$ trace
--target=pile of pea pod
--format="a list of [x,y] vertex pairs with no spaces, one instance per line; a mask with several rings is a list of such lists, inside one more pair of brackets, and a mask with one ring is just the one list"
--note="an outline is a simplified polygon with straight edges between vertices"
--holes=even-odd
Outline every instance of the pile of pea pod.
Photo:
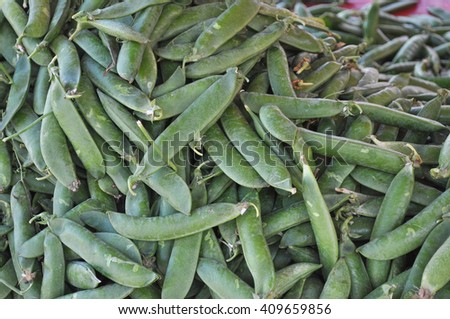
[[391,14],[407,2],[379,1],[353,11],[329,3],[306,7],[302,2],[175,0],[112,1],[108,0],[0,0],[0,294],[0,298],[138,298],[143,299],[174,298],[450,298],[450,104],[450,12],[430,7],[430,15],[398,17]]

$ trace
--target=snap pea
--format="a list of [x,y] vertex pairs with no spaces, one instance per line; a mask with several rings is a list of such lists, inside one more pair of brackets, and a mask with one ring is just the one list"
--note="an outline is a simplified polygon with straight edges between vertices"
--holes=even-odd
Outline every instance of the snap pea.
[[20,109],[25,102],[26,95],[30,84],[31,72],[31,64],[26,55],[22,54],[18,59],[13,77],[13,82],[10,89],[7,102],[5,111],[3,115],[2,120],[0,124],[0,131],[3,131],[15,115]]
[[44,243],[46,235],[49,230],[47,229],[42,230],[44,231],[39,232],[24,242],[21,246],[17,251],[19,255],[20,256],[24,258],[36,258],[44,255]]
[[[142,264],[142,260],[140,252],[135,244],[131,240],[113,232],[106,232],[103,231],[94,233],[95,236],[107,244],[115,248],[125,256],[131,260],[139,264]],[[86,212],[83,216],[90,213],[91,212]],[[105,214],[100,212],[97,216],[100,214]],[[94,215],[94,220],[96,217]]]
[[41,289],[41,298],[48,299],[56,298],[64,294],[64,287],[65,265],[62,243],[60,241],[53,233],[47,232],[45,236],[44,245],[43,279]]
[[405,223],[393,230],[360,247],[359,250],[361,254],[368,258],[379,260],[389,260],[405,254],[413,250],[422,244],[428,234],[436,225],[437,221],[445,211],[445,207],[449,207],[449,203],[450,190],[447,190],[419,213]]
[[97,147],[81,117],[75,107],[72,101],[65,98],[65,92],[63,87],[58,78],[54,76],[49,91],[50,102],[53,113],[61,128],[74,148],[77,155],[91,175],[97,178],[101,178],[105,173],[105,168],[103,165],[103,157],[100,151]]
[[288,22],[284,21],[277,21],[258,33],[249,38],[237,47],[200,60],[187,66],[186,67],[186,76],[189,78],[199,78],[208,75],[222,73],[230,67],[236,65],[238,65],[255,56],[261,53],[273,44],[281,36],[288,26]]
[[325,283],[322,291],[319,297],[321,299],[345,299],[349,297],[351,289],[351,278],[349,269],[345,260],[345,258],[340,258],[336,263],[332,269]]
[[107,212],[111,222],[118,233],[132,239],[155,241],[153,240],[168,240],[187,236],[210,228],[235,218],[247,210],[247,203],[235,204],[219,203],[212,204],[195,209],[191,212],[191,216],[186,216],[183,214],[176,214],[164,217],[134,217],[114,212]]
[[407,279],[411,269],[408,269],[388,281],[382,285],[374,289],[374,290],[364,297],[364,299],[381,299],[379,298],[388,299],[386,298],[393,299],[397,299],[400,297]]
[[171,25],[174,20],[179,16],[180,16],[183,11],[184,7],[180,5],[172,3],[164,5],[163,9],[156,24],[152,33],[149,38],[152,49],[160,41],[162,36],[166,33],[166,31]]
[[431,175],[435,178],[446,178],[450,176],[450,160],[449,162],[450,154],[450,134],[446,139],[443,145],[439,155],[439,166],[430,170]]
[[116,72],[115,67],[107,48],[103,44],[99,36],[88,30],[82,30],[72,39],[77,45],[79,47],[104,68],[105,68],[104,72],[111,71]]
[[33,95],[33,109],[36,114],[40,115],[44,114],[44,111],[47,94],[50,84],[50,78],[48,70],[46,67],[40,67],[34,84]]
[[277,43],[267,50],[267,59],[268,75],[270,83],[271,88],[275,95],[288,96],[293,97],[297,97],[291,83],[289,72],[289,68],[287,58],[284,49]]
[[153,89],[152,94],[151,93],[152,98],[156,98],[161,96],[165,94],[168,94],[176,90],[185,86],[186,82],[185,72],[183,68],[179,67],[178,67],[168,79],[163,83]]
[[38,38],[44,36],[48,29],[50,21],[50,0],[30,0],[29,3],[28,21],[23,31],[24,36],[27,36],[33,38]]
[[57,216],[58,217],[62,217],[66,212],[70,210],[73,206],[72,192],[69,189],[59,182],[57,182],[55,186],[55,190],[53,196],[53,215]]
[[15,49],[16,38],[16,34],[12,28],[7,21],[0,22],[0,53],[3,57],[10,65],[15,66],[17,61],[17,53]]
[[10,154],[6,143],[2,141],[0,141],[0,193],[3,193],[9,186],[11,182],[12,174],[12,170]]
[[[148,285],[158,279],[158,276],[150,270],[130,260],[117,250],[96,238],[93,233],[74,222],[64,218],[56,218],[49,221],[49,226],[52,232],[56,234],[63,244],[75,251],[82,258],[91,265],[98,271],[109,278],[113,279],[116,283],[125,285],[131,287],[143,287]],[[100,256],[96,254],[95,252],[100,252]]]
[[[42,121],[42,125],[40,133],[40,144],[43,158],[47,167],[62,185],[73,192],[77,191],[80,185],[80,182],[76,174],[75,166],[72,160],[66,138],[61,127],[52,111],[51,99],[53,98],[49,91],[45,105],[44,114],[49,115]],[[52,84],[53,87],[49,88],[51,90],[55,90],[54,85],[56,84]]]

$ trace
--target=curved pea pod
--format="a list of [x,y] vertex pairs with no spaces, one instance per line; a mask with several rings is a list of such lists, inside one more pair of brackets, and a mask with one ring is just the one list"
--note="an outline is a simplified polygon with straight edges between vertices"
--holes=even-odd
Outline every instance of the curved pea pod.
[[337,72],[324,87],[321,93],[320,92],[320,97],[328,99],[337,99],[342,92],[345,88],[350,78],[350,72],[347,68],[343,68]]
[[311,92],[315,91],[330,80],[341,68],[343,64],[333,61],[329,61],[322,65],[313,72],[309,74],[302,78],[302,80],[305,84],[305,86],[302,86],[302,83],[298,84],[298,89],[302,92]]
[[45,299],[56,298],[64,294],[65,261],[64,260],[63,247],[61,242],[52,232],[49,232],[45,235],[44,246],[43,279],[42,278],[41,294],[41,298]]
[[148,115],[153,114],[154,108],[148,97],[140,90],[116,75],[111,73],[104,74],[102,66],[89,57],[85,56],[82,59],[82,68],[93,83],[101,90],[125,106],[131,109]]
[[177,67],[177,68],[169,78],[163,83],[155,87],[152,92],[152,98],[155,98],[172,92],[177,89],[182,87],[185,86],[186,82],[185,72],[183,68],[179,67]]
[[8,188],[11,183],[12,174],[12,170],[10,154],[6,143],[2,141],[0,141],[0,193],[3,193],[6,188]]
[[408,221],[395,229],[381,236],[358,248],[358,251],[367,258],[379,260],[389,260],[405,254],[415,249],[421,245],[430,232],[436,225],[436,223],[450,206],[450,190],[447,190],[425,208],[418,214]]
[[43,158],[47,167],[60,183],[73,192],[77,191],[80,185],[80,182],[76,175],[75,166],[72,159],[67,142],[66,137],[55,116],[52,112],[52,103],[53,93],[57,84],[53,82],[50,87],[45,106],[44,113],[47,117],[43,119],[40,134],[40,144]]
[[346,299],[349,297],[351,289],[351,278],[349,269],[346,263],[345,258],[340,258],[336,263],[329,274],[322,291],[319,297],[321,299]]
[[[11,66],[15,66],[17,61],[17,53],[15,49],[15,45],[17,37],[16,33],[14,31],[10,25],[7,21],[0,22],[0,53],[3,57]],[[5,85],[6,87],[6,83],[2,83]]]
[[327,135],[296,127],[296,125],[285,116],[277,106],[271,105],[266,105],[260,109],[260,117],[263,124],[272,135],[284,142],[291,144],[298,139],[297,135],[303,138],[306,143],[311,146],[314,152],[325,156],[343,160],[348,163],[370,167],[385,171],[397,173],[402,168],[407,160],[405,155],[366,143],[341,137]]
[[408,36],[401,36],[391,40],[384,44],[380,45],[373,49],[362,55],[358,62],[361,66],[371,66],[375,62],[386,58],[392,55],[398,51],[408,39]]
[[191,54],[185,59],[188,61],[195,61],[210,56],[222,45],[234,36],[248,24],[258,12],[260,5],[259,1],[253,0],[238,0],[230,6],[214,20],[214,22],[204,29],[202,33],[198,36]]
[[[2,11],[6,19],[9,23],[18,37],[22,35],[28,20],[28,17],[24,10],[16,1],[12,0],[5,0],[2,4]],[[50,52],[47,48],[44,48],[32,56],[32,60],[36,63],[41,66],[47,67],[51,60],[52,60],[52,56]],[[31,54],[38,45],[39,44],[39,40],[35,38],[25,37],[21,37],[22,52],[24,47],[27,53]]]
[[446,139],[444,143],[440,152],[439,159],[439,166],[436,168],[431,169],[430,172],[434,178],[446,178],[450,176],[450,134]]
[[444,218],[442,222],[433,229],[427,237],[415,259],[410,272],[407,280],[402,294],[402,298],[413,298],[421,284],[422,276],[425,268],[428,263],[432,257],[450,235],[450,221],[448,218]]
[[164,5],[163,9],[156,24],[152,33],[149,38],[152,49],[160,41],[162,36],[165,34],[167,29],[171,26],[173,21],[178,17],[179,17],[184,10],[184,7],[180,5],[172,3]]
[[46,235],[49,230],[47,228],[39,232],[24,242],[21,246],[17,251],[17,252],[21,257],[28,258],[36,258],[44,255],[44,243]]
[[240,97],[243,103],[250,107],[253,112],[259,113],[261,109],[264,105],[271,104],[278,106],[283,113],[289,118],[294,119],[303,119],[335,116],[346,112],[347,108],[347,102],[325,99],[299,98],[272,95],[253,92],[241,92]]
[[246,211],[248,204],[246,203],[235,204],[223,203],[218,203],[201,207],[193,210],[189,216],[180,213],[162,217],[136,217],[114,212],[107,212],[113,226],[120,235],[133,239],[152,241],[157,241],[174,239],[190,235],[213,227],[235,218]]
[[375,288],[374,290],[364,297],[364,299],[396,299],[400,298],[402,292],[407,279],[411,270],[412,269],[407,269],[401,273],[380,286]]
[[62,296],[57,299],[123,299],[130,295],[133,292],[134,288],[122,285],[115,283],[110,284],[96,288],[83,290]]
[[197,268],[197,274],[202,280],[218,297],[230,299],[253,299],[255,294],[254,290],[246,283],[236,275],[225,265],[215,260],[207,258],[200,258]]
[[[140,69],[144,53],[146,49],[146,45],[131,41],[129,41],[124,43],[120,49],[117,60],[117,71],[120,76],[121,77],[131,83],[133,82]],[[141,33],[148,38],[152,32],[162,11],[163,6],[152,6],[147,8],[138,14],[132,26],[135,30]],[[131,7],[128,3],[126,6]],[[124,3],[120,4],[124,6]]]
[[204,78],[185,85],[169,93],[160,96],[155,99],[155,104],[161,109],[160,112],[155,120],[161,120],[175,116],[181,113],[188,108],[190,104],[194,102],[197,98],[215,82],[220,79],[220,76],[211,76]]
[[236,219],[236,223],[239,237],[242,247],[244,259],[254,279],[255,293],[262,298],[268,295],[275,285],[275,271],[266,240],[263,233],[261,218],[259,214],[260,206],[258,193],[254,190],[244,189],[240,188],[241,198],[249,201],[256,207],[250,207],[246,214],[240,216]]
[[67,93],[68,97],[76,95],[81,74],[81,69],[79,57],[75,45],[64,36],[63,35],[59,35],[51,42],[50,46],[51,50],[57,55],[59,74],[60,80]]
[[303,223],[299,225],[289,229],[284,233],[279,245],[282,249],[290,247],[302,247],[300,248],[316,245],[315,235],[312,227],[310,223]]
[[417,295],[421,298],[429,298],[433,296],[450,281],[450,273],[448,265],[450,260],[450,237],[445,240],[445,241],[437,250],[433,255],[425,267],[423,273],[419,291]]
[[285,267],[277,271],[275,275],[275,285],[273,289],[266,298],[270,299],[274,299],[279,298],[283,295],[296,284],[299,280],[307,278],[314,272],[321,268],[321,264],[307,263],[296,263]]
[[[292,192],[295,192],[292,187],[290,175],[281,161],[276,155],[272,154],[269,148],[260,142],[258,135],[248,126],[248,123],[236,105],[231,105],[224,113],[221,118],[221,122],[225,132],[228,137],[242,155],[266,182],[274,187]],[[253,151],[249,151],[249,145],[243,142],[255,144]]]
[[[414,181],[414,170],[412,164],[408,163],[395,177],[392,182],[387,191],[374,224],[371,235],[371,241],[401,225],[404,218],[413,193]],[[390,267],[391,265],[390,261],[381,261],[368,259],[367,264],[367,270],[373,286],[377,287],[387,281]]]
[[157,64],[155,56],[152,48],[150,44],[147,44],[144,50],[141,63],[138,71],[135,77],[136,82],[140,89],[148,96],[150,96],[153,89],[156,83],[158,73],[157,68]]
[[78,157],[90,174],[96,178],[101,178],[105,173],[105,168],[103,162],[103,157],[72,101],[65,98],[65,91],[58,78],[53,79],[49,92],[50,101],[53,113],[61,128],[74,148],[75,151]]
[[268,75],[270,83],[271,88],[275,95],[288,96],[293,97],[297,97],[291,83],[287,58],[284,50],[278,42],[268,49],[267,54],[267,61]]
[[405,42],[397,53],[392,60],[393,63],[406,62],[414,60],[416,56],[420,53],[423,47],[429,38],[429,34],[418,34],[411,37]]
[[139,171],[132,176],[138,179],[142,176],[150,175],[161,167],[161,165],[172,159],[174,155],[178,153],[180,149],[198,136],[203,131],[216,122],[225,109],[230,103],[242,85],[243,79],[235,68],[230,68],[227,73],[212,85],[191,104],[188,108],[166,127],[164,131],[156,138],[153,144],[148,150],[144,158],[144,164]]
[[88,30],[82,30],[71,40],[74,42],[88,55],[95,61],[101,65],[104,69],[103,72],[111,71],[115,72],[116,70],[113,64],[112,58],[107,48],[103,44],[99,36]]
[[287,21],[277,21],[272,24],[262,31],[249,38],[236,48],[224,51],[209,57],[200,60],[190,65],[186,66],[186,76],[189,78],[200,78],[209,75],[222,73],[230,67],[238,65],[255,56],[263,52],[275,42],[284,33],[288,26]]
[[116,249],[108,245],[98,238],[91,232],[85,228],[74,222],[64,218],[56,218],[49,221],[49,226],[52,232],[56,234],[62,242],[98,271],[107,277],[113,280],[117,283],[136,288],[148,286],[159,278],[155,273],[132,261],[126,257]]
[[45,168],[45,163],[40,145],[41,123],[37,123],[30,128],[27,128],[38,119],[32,110],[28,105],[24,105],[16,114],[12,120],[11,123],[17,132],[23,132],[19,134],[19,135],[29,154],[30,158],[38,170],[42,172]]
[[2,120],[0,124],[0,131],[3,131],[12,119],[17,112],[18,112],[25,102],[26,95],[28,91],[30,83],[31,75],[31,64],[26,55],[22,53],[19,57],[17,61],[13,77],[13,82],[10,88],[5,110],[3,114]]
[[36,114],[41,115],[44,113],[45,104],[48,91],[50,84],[50,78],[49,73],[47,67],[40,67],[34,84],[33,95],[33,109]]
[[[81,76],[79,84],[79,90],[83,94],[74,101],[76,103],[83,116],[90,125],[112,149],[126,160],[131,162],[134,158],[134,155],[130,152],[131,146],[129,141],[123,136],[124,134],[112,121],[103,107],[92,83],[86,76]],[[104,145],[97,146],[105,153],[104,149]]]
[[101,280],[97,278],[95,271],[93,267],[87,263],[83,261],[70,261],[66,266],[66,279],[67,283],[77,288],[82,289],[94,289],[100,284]]
[[259,188],[267,186],[267,184],[232,145],[218,125],[213,125],[204,134],[203,141],[205,148],[209,155],[222,170],[229,177],[238,184],[246,187],[255,188]]
[[50,21],[50,0],[29,0],[29,10],[28,14],[29,16],[28,21],[23,31],[24,36],[27,36],[33,38],[38,38],[44,36],[48,29]]

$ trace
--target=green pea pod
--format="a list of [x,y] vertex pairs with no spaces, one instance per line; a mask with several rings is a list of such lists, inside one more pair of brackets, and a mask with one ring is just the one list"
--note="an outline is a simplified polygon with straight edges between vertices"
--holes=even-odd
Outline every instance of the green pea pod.
[[176,90],[177,89],[184,87],[186,83],[186,79],[184,69],[180,67],[178,67],[170,77],[163,83],[158,86],[156,86],[152,92],[152,98],[155,98],[172,92]]
[[50,103],[55,117],[63,131],[74,148],[77,155],[80,160],[91,175],[97,178],[101,178],[105,173],[105,168],[103,164],[103,157],[88,130],[72,101],[65,98],[65,90],[57,77],[54,77],[49,91]]
[[[173,2],[169,0],[144,0],[134,3],[116,3],[109,6],[97,9],[88,13],[86,13],[94,19],[114,19],[123,17],[131,15],[148,7],[160,5]],[[183,4],[187,2],[186,0],[177,0],[178,3]],[[84,15],[84,12],[81,12],[80,15]]]
[[77,191],[80,185],[80,182],[76,175],[75,166],[72,159],[66,137],[56,117],[52,111],[52,100],[55,89],[56,83],[52,82],[45,105],[44,113],[47,117],[42,121],[42,125],[40,133],[40,142],[43,158],[47,167],[60,183],[73,192]]
[[[144,53],[147,46],[133,41],[130,41],[123,44],[119,52],[117,60],[117,72],[121,77],[131,83],[133,82],[140,69]],[[151,6],[142,11],[136,18],[132,26],[135,30],[141,33],[148,38],[152,32],[162,11],[162,6]],[[127,3],[126,8],[131,7],[131,5]],[[119,5],[123,5],[126,3],[122,3]],[[167,0],[160,0],[165,1]]]
[[101,65],[104,69],[102,73],[104,72],[111,71],[116,72],[116,70],[112,58],[107,49],[103,44],[99,36],[88,30],[82,30],[72,39],[81,49],[95,61]]
[[7,21],[3,21],[5,22],[0,23],[0,53],[3,57],[10,65],[15,66],[18,58],[17,53],[15,49],[15,45],[17,36],[13,29]]
[[[65,24],[68,18],[71,11],[71,0],[58,0],[53,12],[53,16],[52,16],[48,27],[48,31],[41,42],[35,50],[39,50],[41,46],[44,47],[51,43],[61,31]],[[34,53],[30,54],[31,55]]]
[[424,45],[427,41],[429,37],[427,34],[417,34],[408,39],[402,46],[394,57],[392,61],[393,63],[402,62],[412,61],[420,52]]
[[326,281],[322,291],[319,297],[321,299],[346,299],[349,297],[351,289],[351,278],[349,269],[345,260],[345,258],[340,258],[331,270]]
[[[224,113],[221,118],[221,122],[228,137],[242,155],[266,182],[274,187],[294,193],[296,192],[292,187],[290,175],[288,171],[277,156],[271,153],[270,149],[262,143],[258,142],[260,140],[256,133],[249,127],[245,118],[236,105],[231,105]],[[243,143],[248,140],[247,144],[254,140],[253,152],[249,152],[248,147],[250,145]],[[255,162],[255,155],[257,159]],[[274,172],[276,170],[276,175]]]
[[449,135],[446,139],[444,143],[440,152],[439,159],[439,166],[430,170],[431,175],[435,178],[446,178],[450,176],[450,139]]
[[433,296],[450,281],[450,272],[447,266],[450,259],[450,238],[447,238],[445,241],[437,250],[433,255],[425,267],[423,272],[422,279],[418,296],[422,298],[429,298]]
[[249,106],[252,111],[259,113],[261,109],[264,105],[271,104],[277,105],[280,109],[288,118],[295,119],[303,119],[334,116],[345,113],[347,108],[347,102],[325,99],[298,98],[279,96],[269,94],[265,94],[253,92],[241,92],[240,96],[243,103]]
[[224,265],[217,261],[207,258],[200,258],[197,268],[197,273],[202,280],[215,294],[221,298],[232,299],[253,299],[255,293],[253,289]]
[[117,250],[97,238],[93,233],[74,222],[64,218],[56,218],[49,221],[49,226],[53,233],[57,235],[64,245],[70,248],[102,274],[118,283],[131,287],[144,287],[154,282],[159,277],[153,272],[130,260]]
[[165,34],[168,28],[172,25],[173,21],[177,19],[181,14],[184,10],[183,6],[177,4],[169,3],[163,7],[163,9],[153,31],[149,38],[152,49],[158,43]]
[[58,62],[59,74],[60,80],[63,86],[67,93],[67,97],[73,96],[77,94],[78,86],[80,79],[81,73],[81,69],[79,57],[75,45],[64,36],[63,35],[59,35],[51,42],[50,47],[52,51],[56,54]]
[[[118,250],[120,252],[125,256],[131,260],[139,264],[142,264],[142,260],[141,255],[137,247],[131,240],[113,232],[97,232],[93,234],[99,239]],[[103,214],[105,213],[100,213]]]
[[329,61],[322,65],[318,68],[313,73],[309,74],[302,78],[303,82],[309,84],[303,88],[300,83],[300,88],[301,92],[311,92],[315,91],[330,80],[341,68],[343,64],[333,61]]
[[25,102],[26,95],[28,91],[30,83],[31,73],[31,64],[26,55],[22,54],[18,59],[13,77],[13,82],[10,89],[6,106],[6,108],[3,114],[2,121],[0,124],[0,131],[3,131],[15,115],[20,109]]
[[93,267],[87,263],[83,261],[72,261],[66,264],[66,279],[67,283],[77,288],[85,290],[86,289],[93,289],[97,287],[101,282],[101,280],[97,278],[95,271]]
[[374,289],[374,290],[364,297],[364,299],[399,299],[403,290],[407,279],[411,270],[408,269],[388,281],[380,286]]
[[57,182],[55,186],[55,190],[53,196],[53,215],[57,216],[58,217],[62,217],[66,212],[70,210],[73,206],[72,192],[69,189],[59,182]]
[[[28,16],[24,10],[16,1],[12,0],[5,0],[2,4],[2,11],[6,19],[9,23],[18,37],[22,36],[26,25],[28,20]],[[36,63],[41,66],[47,67],[52,60],[52,56],[50,52],[46,47],[32,56],[32,60]],[[39,40],[35,38],[25,37],[21,38],[21,44],[24,45],[19,47],[23,50],[23,46],[27,53],[31,54],[39,44]]]
[[275,275],[275,285],[273,289],[267,297],[269,299],[274,299],[279,298],[283,295],[296,284],[299,280],[304,279],[309,277],[312,273],[321,268],[321,264],[303,263],[296,263],[285,267],[277,271]]
[[376,36],[379,20],[379,16],[380,4],[377,2],[373,2],[370,6],[366,13],[366,16],[364,20],[363,25],[364,41],[369,45],[375,42],[376,38]]
[[43,277],[41,289],[41,298],[46,299],[52,299],[64,295],[64,289],[65,265],[62,242],[51,232],[47,232],[44,242],[44,252],[43,273]]
[[196,41],[191,55],[186,58],[186,61],[195,61],[210,56],[222,45],[234,36],[248,24],[258,12],[260,6],[259,1],[251,0],[238,0],[230,6],[214,20],[214,22],[204,29],[202,33],[198,37]]
[[36,114],[40,115],[44,114],[45,103],[48,91],[50,84],[50,78],[49,73],[47,67],[39,67],[39,71],[34,84],[33,97],[33,109]]
[[104,209],[110,210],[114,210],[117,209],[115,199],[111,196],[103,191],[99,186],[98,179],[95,179],[92,175],[88,174],[87,177],[87,182],[90,195],[90,197],[99,201]]
[[247,210],[248,203],[235,204],[218,203],[201,207],[193,210],[190,216],[182,214],[175,214],[164,217],[136,217],[114,212],[107,212],[113,226],[119,234],[132,239],[145,240],[149,241],[168,240],[187,236],[213,227],[235,218]]
[[82,57],[82,66],[87,75],[94,84],[101,90],[112,97],[125,106],[131,109],[148,115],[153,114],[154,108],[148,97],[144,93],[121,78],[111,73],[103,74],[103,70],[101,65],[97,63],[92,59],[86,56]]
[[392,55],[398,51],[408,39],[408,36],[403,35],[399,37],[395,38],[384,44],[380,45],[373,49],[362,55],[358,62],[361,66],[371,66],[375,62],[379,60],[383,59]]
[[[371,235],[371,240],[377,238],[401,225],[402,223],[412,196],[414,184],[414,172],[412,164],[408,163],[396,176],[393,180],[387,191],[374,224]],[[367,264],[367,270],[373,286],[376,287],[387,281],[390,265],[390,261],[381,261],[368,259]]]
[[450,190],[447,190],[423,210],[418,214],[408,221],[395,229],[381,236],[358,248],[359,252],[367,258],[379,260],[389,260],[405,254],[419,247],[436,224],[450,204]]
[[150,44],[147,44],[145,47],[142,58],[142,60],[135,78],[137,84],[142,91],[148,96],[150,96],[153,89],[156,83],[157,79],[157,64],[155,56],[152,48]]
[[44,36],[48,29],[50,21],[50,0],[29,0],[29,10],[28,14],[29,16],[28,21],[25,27],[23,32],[24,36],[27,36],[33,38],[38,38]]
[[316,276],[310,276],[306,278],[305,283],[303,288],[303,292],[301,296],[302,299],[318,299],[323,288],[324,284],[322,280]]
[[41,123],[37,123],[38,118],[31,109],[28,105],[24,105],[16,114],[12,120],[11,123],[16,131],[18,132],[21,139],[27,150],[31,160],[39,171],[44,171],[45,167],[45,163],[43,157],[42,150],[40,146]]
[[5,142],[1,141],[0,142],[0,193],[4,193],[5,189],[9,187],[11,183],[12,173],[12,169],[11,162],[10,153]]
[[8,286],[5,285],[5,283],[9,285],[10,287],[14,287],[17,283],[17,279],[12,259],[9,259],[5,264],[0,267],[0,298],[4,299],[10,294],[11,290]]
[[279,245],[281,249],[287,248],[291,246],[300,247],[307,247],[312,246],[316,244],[315,235],[312,227],[310,223],[303,223],[303,224],[293,227],[289,229],[284,233]]
[[237,47],[200,60],[186,67],[186,76],[189,78],[199,78],[208,75],[221,73],[233,66],[238,65],[255,56],[263,52],[275,42],[284,33],[288,26],[288,22],[284,21],[277,21],[272,24],[262,31],[249,38]]
[[277,43],[267,50],[267,59],[268,75],[270,83],[271,88],[275,95],[287,96],[292,97],[297,97],[291,83],[287,58],[284,49]]
[[110,284],[96,288],[83,290],[62,296],[57,299],[124,299],[133,292],[133,288],[122,285],[115,283]]
[[420,287],[422,278],[423,272],[426,266],[432,257],[450,235],[450,220],[444,217],[444,220],[431,231],[424,242],[411,268],[411,272],[410,272],[403,291],[402,298],[412,298],[417,292],[418,287]]

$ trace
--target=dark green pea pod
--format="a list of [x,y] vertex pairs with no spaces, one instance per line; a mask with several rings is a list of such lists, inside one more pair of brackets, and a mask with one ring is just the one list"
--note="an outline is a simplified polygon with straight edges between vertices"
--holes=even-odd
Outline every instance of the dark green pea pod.
[[14,117],[11,122],[14,128],[19,134],[27,150],[31,160],[39,171],[43,172],[46,166],[40,145],[41,123],[35,123],[38,119],[37,115],[35,115],[32,109],[27,105],[23,105]]
[[112,210],[117,209],[116,204],[115,198],[111,196],[112,195],[106,193],[100,188],[98,180],[93,177],[92,175],[88,174],[87,177],[87,182],[90,195],[90,197],[99,201],[105,209],[110,210]]
[[399,299],[404,288],[405,284],[410,272],[410,268],[380,286],[375,288],[374,290],[364,297],[364,299]]
[[439,157],[439,166],[430,170],[431,175],[435,178],[448,178],[450,175],[450,139],[449,135],[446,139],[442,147]]
[[9,259],[5,264],[0,267],[0,298],[4,299],[11,293],[11,289],[8,287],[14,287],[17,283],[17,279],[12,259]]
[[152,49],[158,43],[165,34],[167,29],[171,26],[174,20],[181,15],[184,10],[183,6],[176,4],[170,3],[164,6],[159,18],[149,39],[152,46]]
[[113,283],[96,288],[83,290],[62,296],[57,299],[123,299],[130,295],[133,292],[134,288],[125,286],[115,283]]
[[373,49],[362,55],[358,62],[361,66],[371,66],[375,62],[383,59],[392,55],[398,51],[408,39],[408,36],[402,35],[402,36],[395,38],[384,44],[380,45]]
[[156,285],[152,285],[147,287],[135,289],[133,291],[129,296],[132,299],[161,299],[161,290]]
[[5,22],[0,23],[0,53],[3,57],[10,65],[15,66],[18,58],[17,53],[15,47],[17,36],[13,29],[8,22],[4,21]]
[[78,157],[88,172],[96,178],[101,178],[105,173],[105,168],[103,164],[103,157],[72,101],[65,98],[65,92],[63,87],[56,75],[53,80],[49,91],[50,103],[55,117],[63,131],[72,145]]
[[58,216],[56,217],[61,217],[68,211],[72,208],[74,203],[72,197],[72,193],[69,189],[59,182],[57,182],[55,186],[55,190],[53,196],[53,215]]
[[[4,0],[2,6],[2,11],[6,19],[14,30],[20,41],[19,46],[20,51],[25,51],[29,54],[35,50],[39,43],[39,39],[27,37],[22,37],[24,30],[28,20],[28,16],[24,10],[16,1],[12,0]],[[36,63],[41,66],[47,67],[52,60],[52,56],[50,52],[46,47],[32,56],[31,59]]]
[[84,212],[80,215],[81,225],[85,225],[99,232],[114,233],[116,233],[114,229],[108,219],[105,213],[101,211],[88,211]]
[[410,38],[405,42],[397,53],[392,60],[394,63],[412,61],[420,52],[424,45],[427,41],[429,37],[427,34],[417,34]]
[[129,239],[115,233],[109,232],[97,232],[93,234],[99,239],[111,246],[115,248],[119,251],[125,256],[131,260],[139,264],[142,264],[142,260],[141,255],[138,249],[134,243]]
[[157,64],[155,56],[152,48],[150,44],[147,44],[144,50],[141,63],[138,71],[135,77],[136,82],[140,89],[148,96],[150,96],[153,89],[156,83],[157,79]]
[[289,68],[287,58],[284,49],[277,43],[267,50],[267,59],[268,75],[270,83],[271,88],[275,95],[288,96],[293,97],[297,97],[291,83],[289,72]]
[[[131,83],[133,82],[139,71],[146,48],[147,46],[133,41],[128,41],[123,44],[119,52],[117,60],[117,72],[121,77]],[[159,6],[152,6],[147,8],[138,14],[132,26],[135,30],[141,33],[148,38],[152,32],[162,11],[163,6],[157,5]],[[126,6],[130,8],[130,5]]]
[[186,78],[184,69],[180,67],[178,67],[172,75],[163,83],[158,86],[154,87],[154,88],[151,95],[153,99],[161,96],[165,94],[169,94],[177,89],[181,88],[181,87],[185,86],[186,82]]
[[346,262],[345,258],[340,258],[331,270],[326,281],[322,291],[319,297],[321,299],[346,299],[349,297],[351,289],[351,278],[349,269]]
[[364,41],[369,45],[375,42],[377,29],[378,27],[379,16],[380,4],[377,2],[373,2],[365,13],[365,18],[363,24]]
[[12,177],[12,168],[11,164],[10,151],[9,151],[6,143],[2,141],[0,141],[0,193],[2,193],[10,186]]
[[289,229],[284,233],[282,238],[280,242],[280,248],[287,248],[291,246],[300,247],[307,247],[315,245],[316,243],[314,232],[312,227],[310,223],[303,223],[303,224],[293,227]]
[[34,84],[33,97],[33,109],[36,114],[40,115],[44,114],[45,104],[50,83],[50,78],[49,73],[47,67],[40,67],[39,71]]
[[97,287],[101,282],[101,280],[97,278],[94,268],[87,263],[83,261],[70,261],[66,266],[66,279],[67,283],[77,288],[85,290],[86,289],[93,289]]
[[40,134],[40,143],[43,159],[47,167],[56,178],[58,182],[71,191],[76,193],[81,183],[77,177],[74,164],[71,156],[66,138],[62,129],[55,116],[52,112],[52,93],[55,89],[55,83],[52,83],[47,98],[45,105],[44,114],[47,117],[43,119]]
[[343,68],[337,72],[324,87],[321,93],[320,92],[320,97],[328,99],[337,99],[342,92],[345,88],[350,78],[350,70],[346,69],[347,68]]
[[317,252],[314,248],[309,247],[305,247],[289,246],[287,250],[293,261],[297,263],[303,263],[305,262],[310,263],[314,263],[318,264],[320,262],[319,260],[319,256]]
[[126,285],[130,287],[144,287],[154,282],[159,277],[153,272],[130,260],[116,249],[108,245],[99,239],[90,231],[74,222],[64,218],[56,218],[49,221],[49,226],[53,233],[57,235],[64,244],[73,250],[98,271],[107,277],[113,280],[117,283]]
[[45,237],[48,231],[50,231],[46,228],[33,236],[23,243],[18,251],[19,256],[26,258],[35,258],[43,256],[44,252],[44,245]]
[[43,276],[41,290],[41,298],[46,299],[61,297],[64,293],[65,262],[64,258],[62,242],[51,232],[47,232],[45,236],[44,246]]
[[322,292],[324,284],[322,280],[316,276],[313,275],[306,278],[301,297],[303,299],[319,299],[320,293]]
[[48,29],[50,21],[50,14],[51,16],[50,7],[50,0],[30,0],[29,2],[28,21],[23,31],[23,35],[29,37],[34,38],[38,38],[43,37],[46,33]]
[[10,88],[8,99],[5,110],[3,114],[2,121],[0,124],[0,131],[3,131],[15,115],[20,109],[25,102],[25,99],[29,88],[31,75],[31,64],[29,60],[25,54],[22,54],[18,59],[13,77],[13,82]]

